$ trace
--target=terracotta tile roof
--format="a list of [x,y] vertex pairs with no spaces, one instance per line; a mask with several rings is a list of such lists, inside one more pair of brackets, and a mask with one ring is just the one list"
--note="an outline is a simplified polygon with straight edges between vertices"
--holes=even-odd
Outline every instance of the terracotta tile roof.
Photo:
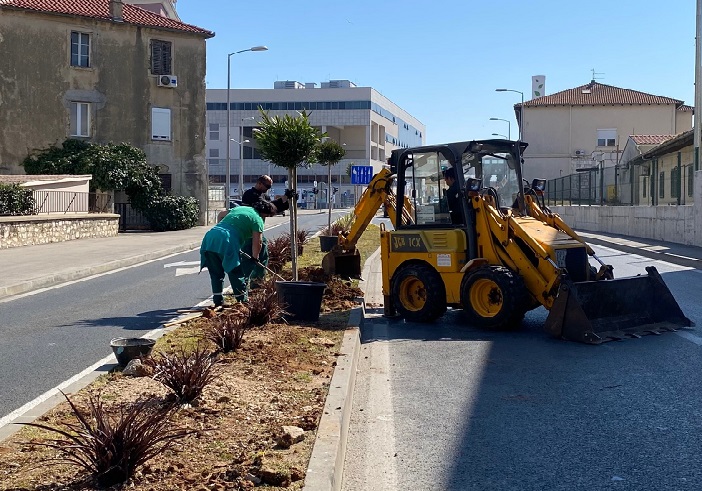
[[[110,0],[0,0],[0,8],[5,7],[29,10],[40,12],[93,18],[108,21],[113,21],[110,12]],[[154,28],[194,33],[208,38],[214,36],[213,32],[175,20],[164,17],[131,4],[124,3],[123,10],[123,18],[125,23]]]
[[630,135],[630,137],[636,145],[658,145],[670,139],[675,137],[675,135]]
[[623,104],[630,105],[665,105],[672,104],[682,109],[690,106],[683,106],[683,101],[666,97],[649,94],[633,90],[620,88],[595,82],[591,82],[585,85],[540,97],[524,102],[524,107],[561,106],[570,106],[579,105],[583,106],[606,105],[619,105]]

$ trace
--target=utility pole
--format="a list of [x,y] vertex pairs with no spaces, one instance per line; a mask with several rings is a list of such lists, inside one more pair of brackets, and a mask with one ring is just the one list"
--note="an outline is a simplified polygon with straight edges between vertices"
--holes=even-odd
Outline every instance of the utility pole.
[[696,0],[696,16],[695,71],[695,97],[694,120],[694,126],[693,130],[694,138],[694,170],[700,170],[699,152],[702,134],[702,125],[699,123],[702,118],[702,0]]

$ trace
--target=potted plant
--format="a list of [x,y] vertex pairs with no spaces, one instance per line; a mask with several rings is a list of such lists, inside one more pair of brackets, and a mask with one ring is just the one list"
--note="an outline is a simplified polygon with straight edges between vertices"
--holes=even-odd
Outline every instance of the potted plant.
[[[320,164],[328,167],[327,195],[328,213],[328,225],[327,229],[328,233],[331,231],[332,201],[332,194],[333,190],[332,183],[332,167],[338,163],[345,155],[345,151],[339,143],[330,139],[325,139],[315,147],[315,160]],[[334,240],[338,237],[329,235],[320,235],[321,252],[328,252],[336,243]]]
[[310,162],[314,162],[316,149],[324,135],[310,125],[308,112],[302,111],[297,118],[289,115],[277,116],[270,116],[260,108],[261,120],[259,128],[254,129],[254,136],[263,160],[287,169],[290,188],[287,192],[290,202],[290,249],[293,281],[276,281],[276,288],[280,302],[293,317],[302,320],[318,320],[325,283],[305,282],[298,281],[297,257],[298,253],[297,208],[297,194],[296,187],[298,167]]

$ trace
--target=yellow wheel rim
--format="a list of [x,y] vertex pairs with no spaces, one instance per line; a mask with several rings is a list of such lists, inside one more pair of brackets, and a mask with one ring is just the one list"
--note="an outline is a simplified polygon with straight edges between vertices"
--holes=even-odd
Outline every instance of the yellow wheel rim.
[[425,306],[427,299],[427,294],[424,283],[418,278],[412,276],[403,279],[400,285],[399,292],[400,300],[404,308],[410,311],[419,311]]
[[501,310],[503,306],[503,298],[501,290],[497,284],[493,281],[488,279],[478,279],[472,286],[470,292],[470,299],[471,305],[475,313],[485,318],[490,318],[496,316]]

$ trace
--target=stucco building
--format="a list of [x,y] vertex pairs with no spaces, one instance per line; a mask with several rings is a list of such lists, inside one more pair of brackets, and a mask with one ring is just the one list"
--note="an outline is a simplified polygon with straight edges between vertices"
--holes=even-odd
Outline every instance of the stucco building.
[[[253,129],[260,119],[259,106],[271,116],[289,114],[296,117],[299,111],[306,110],[310,115],[310,123],[342,145],[346,151],[345,158],[333,168],[333,182],[340,194],[350,196],[355,190],[347,173],[348,165],[371,165],[377,173],[395,148],[423,145],[425,138],[425,126],[416,118],[371,87],[358,87],[348,80],[332,80],[321,84],[290,81],[275,82],[272,89],[232,89],[230,93],[230,126],[231,188],[231,197],[239,194],[239,178],[242,161],[244,169],[243,190],[249,188],[260,174],[269,173],[274,179],[273,191],[278,194],[282,193],[288,172],[261,159],[253,137]],[[207,153],[211,180],[215,183],[225,183],[227,164],[227,89],[207,89]],[[313,165],[309,168],[299,168],[297,188],[301,190],[312,189],[314,180],[326,183],[328,169],[319,165]]]
[[20,163],[33,150],[59,144],[69,137],[98,143],[125,142],[145,150],[149,164],[159,165],[164,179],[174,194],[197,197],[200,203],[203,224],[205,219],[207,180],[205,154],[205,76],[206,40],[214,35],[210,31],[178,21],[173,1],[144,2],[153,12],[119,0],[1,0],[0,8],[0,173],[24,173]]
[[535,98],[515,105],[517,120],[522,122],[523,139],[530,144],[525,153],[525,175],[528,179],[539,178],[553,179],[575,173],[580,169],[601,165],[612,167],[621,161],[621,154],[630,135],[675,135],[691,129],[693,108],[676,99],[598,83],[593,80],[588,84]]

